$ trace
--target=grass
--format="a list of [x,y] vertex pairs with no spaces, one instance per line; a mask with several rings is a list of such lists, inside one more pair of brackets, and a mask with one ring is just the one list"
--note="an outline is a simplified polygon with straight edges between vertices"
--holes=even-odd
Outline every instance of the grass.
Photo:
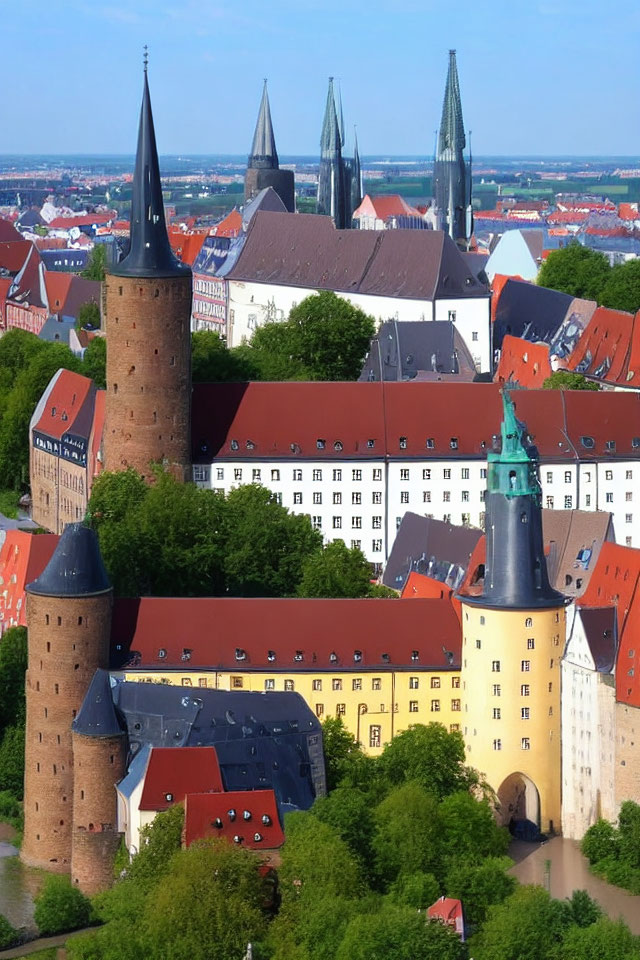
[[4,514],[7,518],[16,519],[18,515],[18,502],[20,497],[20,493],[14,490],[0,490],[0,513]]
[[57,952],[58,948],[54,947],[51,947],[46,949],[32,953],[28,955],[31,960],[56,960],[57,956]]

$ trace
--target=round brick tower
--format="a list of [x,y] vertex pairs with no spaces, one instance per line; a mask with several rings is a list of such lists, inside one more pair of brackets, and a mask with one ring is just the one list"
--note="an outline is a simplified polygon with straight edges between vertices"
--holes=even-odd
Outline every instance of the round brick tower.
[[190,333],[192,281],[190,269],[175,258],[170,246],[166,228],[161,183],[146,68],[132,194],[130,251],[107,275],[105,286],[107,353],[106,378],[107,382],[104,445],[105,469],[120,470],[132,467],[148,478],[151,464],[159,462],[181,479],[189,478],[191,457],[190,442],[191,350]]
[[96,669],[108,667],[112,592],[102,561],[95,533],[80,523],[67,526],[49,563],[39,578],[27,586],[28,666],[26,677],[26,732],[25,747],[24,838],[20,856],[25,863],[58,872],[70,871],[73,803],[73,761],[71,724],[81,706]]
[[97,670],[82,706],[72,726],[74,784],[71,875],[73,883],[89,896],[111,886],[113,882],[113,866],[120,839],[117,829],[117,800],[115,786],[125,775],[127,750],[125,732],[119,721],[112,699],[109,675],[106,670]]

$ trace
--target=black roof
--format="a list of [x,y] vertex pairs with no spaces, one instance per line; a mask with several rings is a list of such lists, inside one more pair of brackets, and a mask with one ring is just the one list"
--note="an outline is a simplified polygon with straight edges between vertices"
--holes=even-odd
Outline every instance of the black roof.
[[72,729],[75,733],[93,737],[112,737],[124,733],[124,729],[116,712],[112,696],[110,676],[108,671],[99,669],[95,673],[78,713],[72,724]]
[[554,338],[574,299],[570,295],[523,281],[508,279],[498,299],[493,336],[494,348],[501,348],[504,335],[509,334],[532,342],[537,341],[549,342]]
[[391,320],[383,323],[371,343],[359,380],[364,381],[392,381],[414,379],[421,373],[429,373],[437,380],[437,374],[460,375],[462,379],[473,380],[476,371],[473,359],[457,328],[450,322],[398,321]]
[[323,795],[326,789],[321,724],[298,693],[206,690],[202,688],[195,690],[174,685],[127,682],[119,682],[113,689],[114,700],[126,724],[131,751],[135,754],[145,743],[154,747],[215,746],[226,790],[274,789],[279,804],[290,803],[302,809],[310,808],[316,795]]
[[435,519],[408,512],[404,515],[396,536],[383,576],[383,584],[393,589],[401,590],[411,572],[416,572],[430,577],[455,590],[459,587],[464,577],[472,553],[482,535],[482,530],[472,527],[458,526]]
[[37,579],[26,586],[27,592],[38,595],[61,597],[75,597],[99,594],[109,591],[111,587],[102,559],[96,533],[82,523],[67,524],[49,563]]

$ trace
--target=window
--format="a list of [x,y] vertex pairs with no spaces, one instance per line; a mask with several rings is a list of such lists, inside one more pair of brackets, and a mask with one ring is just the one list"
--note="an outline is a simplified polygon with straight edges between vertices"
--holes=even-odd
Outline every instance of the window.
[[378,725],[373,725],[369,727],[369,748],[379,748],[381,745],[381,727]]
[[372,543],[372,552],[381,552],[382,550],[382,540],[373,540]]
[[609,503],[613,503],[613,493],[611,492],[607,492],[606,495],[606,502]]
[[476,331],[472,331],[472,341],[477,342],[478,340],[478,332]]
[[553,692],[553,683],[551,682],[549,682],[548,687],[548,691],[549,693]]
[[625,522],[629,524],[632,523],[633,517],[633,515],[631,514],[626,514],[625,517]]
[[409,492],[407,491],[401,491],[400,496],[400,502],[403,503],[409,503]]
[[205,482],[209,480],[209,468],[207,467],[194,465],[194,481],[199,482]]
[[381,529],[382,527],[382,517],[380,516],[374,516],[372,519],[372,528],[375,529]]
[[461,701],[458,699],[452,699],[451,702],[451,709],[454,713],[461,710]]
[[480,478],[482,479],[486,479],[487,477],[487,469],[485,468],[481,468],[480,471]]
[[312,683],[312,687],[313,691],[321,691],[322,689],[322,680],[320,679],[314,679]]
[[382,469],[380,468],[374,468],[372,472],[372,477],[373,481],[381,481],[382,479]]
[[314,515],[312,518],[312,524],[314,529],[318,530],[322,530],[322,516],[318,515]]
[[409,689],[413,690],[417,690],[419,687],[419,678],[417,677],[410,677],[409,680]]
[[530,748],[530,739],[527,737],[523,737],[521,740],[521,748],[524,750],[529,750]]
[[324,714],[324,704],[318,703],[317,703],[315,707],[315,712],[317,717],[320,718],[325,715]]
[[224,478],[224,469],[222,468],[216,468],[216,476],[217,480],[223,480]]
[[494,739],[493,744],[493,749],[497,751],[501,750],[501,740],[499,739]]
[[272,469],[271,472],[271,480],[274,481],[280,481],[280,470],[278,469]]
[[302,498],[302,493],[300,492],[294,492],[293,497],[293,504],[296,505],[301,505],[303,501]]
[[361,550],[362,542],[361,540],[352,539],[351,542],[351,549],[354,549]]
[[440,701],[439,699],[435,699],[431,701],[431,712],[439,712],[440,710]]
[[333,495],[333,503],[339,506],[342,502],[342,493],[340,492],[334,492]]
[[552,483],[553,481],[553,474],[551,471],[547,471],[546,474],[546,482],[548,483]]
[[536,648],[535,647],[535,642],[534,638],[528,638],[527,641],[527,649],[531,650]]
[[432,689],[440,689],[441,684],[440,677],[434,676],[435,677],[431,677],[430,685]]
[[565,483],[571,483],[572,480],[572,476],[571,471],[565,471],[564,474],[564,479]]
[[424,491],[423,494],[423,502],[428,503],[432,502],[431,501],[431,495],[430,491]]
[[426,448],[429,449],[434,449],[435,447],[435,442],[433,438],[427,438],[426,443]]
[[520,690],[521,696],[529,696],[530,694],[530,687],[528,684],[525,684],[521,685]]
[[448,313],[448,321],[452,323],[456,321],[456,311],[454,310],[449,310]]
[[316,505],[321,505],[322,503],[322,493],[318,492],[314,492],[313,495],[313,503]]
[[346,712],[346,705],[343,703],[338,703],[336,706],[336,715],[340,716],[344,716]]
[[431,478],[431,469],[423,469],[422,474],[423,481],[424,480],[430,480]]
[[235,468],[234,471],[234,480],[239,481],[243,480],[242,479],[242,469],[240,468]]
[[294,469],[292,479],[293,477],[293,481],[302,481],[302,470],[300,469]]
[[418,701],[416,700],[413,700],[409,701],[409,712],[418,712]]
[[632,546],[632,538],[631,536],[627,536],[626,538],[625,536],[625,545],[628,546]]
[[530,661],[528,660],[525,660],[521,661],[521,671],[524,672],[529,672],[530,670]]
[[470,473],[469,468],[462,468],[461,471],[461,478],[464,479],[469,479],[469,477]]
[[290,692],[294,691],[294,681],[291,679],[285,679],[284,682],[284,690]]
[[338,516],[334,516],[332,520],[332,523],[333,529],[341,529],[342,527],[342,518]]
[[282,494],[283,493],[279,492],[278,493],[274,493],[272,497],[272,501],[280,505],[282,505]]
[[243,678],[239,676],[232,676],[232,688],[238,689],[243,687]]
[[492,688],[492,694],[498,698],[501,694],[501,688],[500,684],[494,684]]
[[460,730],[460,724],[455,723],[451,723],[449,726],[449,731],[450,733],[459,732]]
[[585,506],[588,507],[591,505],[591,496],[592,495],[588,494],[586,495],[585,496]]
[[372,493],[372,503],[375,504],[381,504],[382,502],[382,493],[378,491]]
[[355,492],[353,493],[352,494],[352,505],[360,505],[362,501],[362,496],[360,492]]
[[500,662],[499,660],[495,660],[493,661],[492,662],[492,672],[500,672],[501,666]]
[[318,482],[318,481],[322,481],[322,470],[320,469],[314,469],[312,472],[312,480]]
[[533,618],[529,617],[528,617],[526,618],[525,619],[525,627],[532,627],[533,625]]
[[481,649],[481,641],[480,639],[476,639],[476,649]]
[[452,688],[457,689],[461,688],[460,687],[460,677],[455,677],[455,676],[451,678],[451,684]]
[[274,690],[275,688],[275,680],[271,678],[269,678],[264,680],[264,689],[267,690]]
[[470,497],[469,492],[470,491],[462,491],[461,494],[461,500],[464,502],[469,502]]
[[630,481],[633,477],[633,471],[631,470],[626,470],[625,478]]
[[605,473],[605,479],[608,480],[613,480],[613,471],[611,470],[606,470]]
[[443,491],[443,495],[442,496],[443,502],[450,502],[450,492],[448,491]]
[[572,496],[569,495],[564,497],[564,503],[565,509],[572,509]]
[[497,720],[501,719],[501,708],[493,708],[492,715],[493,715],[493,719],[497,719]]
[[342,479],[342,470],[340,469],[334,469],[333,471],[332,478],[334,482],[340,482]]
[[400,470],[400,480],[403,481],[409,481],[410,478],[409,473],[409,469],[407,468],[403,468],[401,469]]
[[547,496],[546,499],[546,508],[549,509],[554,509],[554,497],[552,496]]
[[351,525],[353,529],[361,529],[362,527],[362,518],[359,516],[352,516],[352,521]]
[[522,707],[521,710],[521,719],[526,720],[530,719],[530,708],[528,707]]
[[625,494],[625,498],[626,502],[628,502],[632,501],[633,495],[632,497],[632,492],[626,492]]
[[354,691],[358,691],[362,690],[362,679],[360,678],[354,678],[352,681],[352,690]]
[[342,679],[337,678],[333,678],[332,681],[332,690],[335,691],[341,691],[342,689]]
[[400,449],[406,449],[407,447],[407,438],[403,436],[399,438],[399,445]]
[[352,472],[352,480],[355,481],[361,481],[362,479],[362,470],[360,469],[353,469]]
[[373,678],[372,681],[372,690],[376,691],[381,689],[381,678]]
[[450,479],[451,477],[451,470],[448,468],[444,468],[443,471],[443,479]]

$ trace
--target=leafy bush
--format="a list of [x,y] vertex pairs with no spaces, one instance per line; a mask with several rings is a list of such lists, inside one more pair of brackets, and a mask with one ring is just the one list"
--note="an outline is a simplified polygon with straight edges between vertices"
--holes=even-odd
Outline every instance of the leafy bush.
[[17,942],[19,938],[19,931],[14,928],[4,916],[0,914],[0,949],[3,950],[9,948]]
[[91,903],[80,890],[72,886],[69,878],[65,876],[49,875],[42,889],[35,899],[35,907],[34,918],[39,930],[42,935],[52,935],[77,929],[87,925],[91,915]]

